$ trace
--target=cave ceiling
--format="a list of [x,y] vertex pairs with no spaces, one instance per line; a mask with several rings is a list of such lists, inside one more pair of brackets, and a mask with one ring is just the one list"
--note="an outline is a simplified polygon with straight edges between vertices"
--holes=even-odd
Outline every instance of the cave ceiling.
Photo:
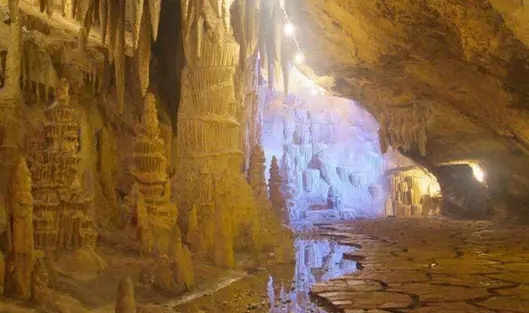
[[[308,64],[319,75],[331,75],[335,77],[334,90],[343,96],[357,100],[376,117],[396,106],[401,106],[413,103],[428,107],[431,113],[428,123],[427,153],[425,158],[415,157],[426,164],[435,165],[448,160],[478,160],[506,175],[515,174],[528,177],[529,169],[527,161],[529,144],[529,62],[529,23],[529,4],[522,1],[402,0],[293,0],[287,2],[287,10],[302,33],[298,38]],[[409,155],[419,155],[412,150]]]

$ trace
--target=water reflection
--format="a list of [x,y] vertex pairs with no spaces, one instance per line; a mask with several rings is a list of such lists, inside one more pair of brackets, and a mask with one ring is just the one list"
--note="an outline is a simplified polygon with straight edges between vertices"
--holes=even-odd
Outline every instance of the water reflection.
[[272,313],[300,313],[304,312],[327,313],[326,311],[316,306],[310,299],[309,293],[312,286],[315,283],[343,276],[351,273],[356,270],[356,262],[342,258],[344,253],[354,251],[354,248],[338,244],[330,240],[322,239],[297,239],[295,242],[296,260],[295,275],[291,286],[284,286],[282,282],[274,282],[273,276],[270,276],[267,289]]

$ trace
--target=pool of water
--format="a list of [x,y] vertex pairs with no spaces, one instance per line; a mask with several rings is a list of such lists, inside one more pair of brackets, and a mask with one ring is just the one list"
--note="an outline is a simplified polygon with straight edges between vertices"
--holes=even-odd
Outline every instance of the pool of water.
[[254,271],[214,292],[196,298],[190,301],[174,307],[174,311],[184,313],[230,313],[243,312],[266,313],[329,313],[312,302],[310,295],[310,289],[316,283],[356,272],[356,261],[343,259],[343,253],[353,252],[354,248],[336,243],[332,238],[315,238],[303,232],[298,232],[294,243],[295,255],[295,262],[290,264],[274,265],[258,271]]
[[343,254],[347,252],[353,252],[354,248],[338,244],[332,240],[328,239],[304,239],[300,237],[295,242],[296,259],[294,276],[290,286],[284,286],[284,284],[274,284],[274,276],[270,275],[267,287],[270,307],[270,312],[295,313],[307,312],[326,313],[324,309],[318,307],[310,298],[310,289],[314,283],[320,282],[350,274],[356,271],[356,262],[351,260],[344,259]]

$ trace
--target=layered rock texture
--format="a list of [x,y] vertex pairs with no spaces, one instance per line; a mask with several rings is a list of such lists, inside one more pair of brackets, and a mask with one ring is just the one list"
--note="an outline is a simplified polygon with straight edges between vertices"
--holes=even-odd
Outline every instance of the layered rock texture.
[[[293,22],[303,34],[297,38],[307,57],[307,63],[319,73],[335,76],[336,80],[334,89],[342,95],[357,100],[383,124],[388,122],[388,129],[381,128],[382,141],[396,146],[437,175],[443,190],[448,188],[436,170],[437,165],[445,161],[470,159],[481,162],[486,169],[489,185],[488,195],[493,201],[489,203],[498,211],[508,210],[509,217],[527,219],[528,166],[527,101],[527,59],[529,55],[526,21],[527,4],[522,1],[446,1],[426,0],[410,2],[361,0],[357,1],[289,1],[286,5]],[[456,192],[460,198],[465,198],[465,192]]]

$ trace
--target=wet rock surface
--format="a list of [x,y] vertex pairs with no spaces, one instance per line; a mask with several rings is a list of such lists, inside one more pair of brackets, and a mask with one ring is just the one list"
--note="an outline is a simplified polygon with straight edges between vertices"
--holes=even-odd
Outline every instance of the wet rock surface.
[[381,220],[356,221],[345,224],[321,226],[323,233],[336,239],[339,243],[360,248],[352,254],[359,268],[357,272],[325,282],[316,283],[311,289],[311,297],[335,311],[348,313],[367,312],[458,312],[486,313],[499,312],[504,313],[529,312],[529,257],[529,229],[522,227],[501,227],[488,222],[474,222],[419,218],[400,219],[389,218]]

